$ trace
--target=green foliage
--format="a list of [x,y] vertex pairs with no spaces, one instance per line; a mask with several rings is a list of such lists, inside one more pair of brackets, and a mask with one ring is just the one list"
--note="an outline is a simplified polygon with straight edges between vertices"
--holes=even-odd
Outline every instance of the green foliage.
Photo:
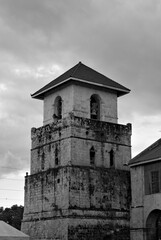
[[20,205],[21,206],[15,205],[14,205],[10,208],[6,208],[0,207],[0,220],[1,220],[18,229],[19,231],[21,228],[21,219],[22,221],[24,207]]

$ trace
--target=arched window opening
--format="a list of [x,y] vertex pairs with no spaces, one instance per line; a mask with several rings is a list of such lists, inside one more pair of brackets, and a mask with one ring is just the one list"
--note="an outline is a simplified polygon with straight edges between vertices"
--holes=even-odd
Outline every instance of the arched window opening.
[[146,222],[146,239],[149,240],[155,239],[156,240],[160,240],[161,238],[161,210],[156,209],[152,211],[148,216]]
[[55,166],[58,166],[59,164],[58,151],[58,147],[56,145],[55,152]]
[[92,146],[90,150],[90,164],[93,165],[95,164],[95,150],[93,146]]
[[58,97],[56,97],[54,104],[54,118],[58,119],[58,120],[62,118],[62,99],[59,95]]
[[110,159],[110,167],[114,167],[114,152],[112,148],[110,152],[109,151]]
[[100,118],[100,103],[99,99],[97,95],[92,95],[90,99],[90,115],[91,119],[99,120]]

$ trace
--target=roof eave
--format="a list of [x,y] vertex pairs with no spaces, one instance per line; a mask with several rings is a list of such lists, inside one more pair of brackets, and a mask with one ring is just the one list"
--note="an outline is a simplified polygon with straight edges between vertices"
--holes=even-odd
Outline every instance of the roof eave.
[[144,160],[139,162],[129,163],[129,166],[132,167],[133,167],[146,164],[149,163],[159,161],[161,160],[161,157],[159,157],[157,158],[148,160]]
[[49,91],[61,85],[70,80],[74,80],[80,82],[81,82],[92,85],[102,87],[107,89],[111,89],[112,90],[117,91],[118,95],[118,97],[122,96],[129,93],[130,91],[130,89],[123,89],[110,86],[107,86],[103,84],[95,83],[81,79],[72,77],[71,77],[69,78],[68,78],[61,82],[51,87],[41,91],[38,93],[31,94],[31,97],[37,99],[43,100],[44,98],[44,94]]

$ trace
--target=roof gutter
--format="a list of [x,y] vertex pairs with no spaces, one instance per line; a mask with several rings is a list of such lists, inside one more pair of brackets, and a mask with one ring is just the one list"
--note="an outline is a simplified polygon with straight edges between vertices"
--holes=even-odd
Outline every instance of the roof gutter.
[[138,162],[129,164],[130,167],[134,167],[140,165],[144,165],[145,164],[154,162],[159,161],[161,160],[161,157],[157,158],[149,160]]

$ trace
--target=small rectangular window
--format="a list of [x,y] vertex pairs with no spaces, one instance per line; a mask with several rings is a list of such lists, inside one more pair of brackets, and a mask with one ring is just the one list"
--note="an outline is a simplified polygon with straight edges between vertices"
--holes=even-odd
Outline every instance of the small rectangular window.
[[93,146],[92,146],[90,150],[90,164],[93,165],[95,164],[95,150]]
[[45,166],[45,153],[43,151],[41,158],[41,170],[44,170]]
[[159,191],[159,171],[152,171],[151,174],[151,181],[152,195],[154,193],[158,193]]
[[112,148],[110,152],[109,151],[110,159],[110,167],[114,167],[114,152]]
[[56,144],[55,151],[55,166],[58,166],[60,164],[59,159],[59,153],[58,146]]
[[55,159],[55,165],[58,166],[59,164],[59,160],[57,156]]

